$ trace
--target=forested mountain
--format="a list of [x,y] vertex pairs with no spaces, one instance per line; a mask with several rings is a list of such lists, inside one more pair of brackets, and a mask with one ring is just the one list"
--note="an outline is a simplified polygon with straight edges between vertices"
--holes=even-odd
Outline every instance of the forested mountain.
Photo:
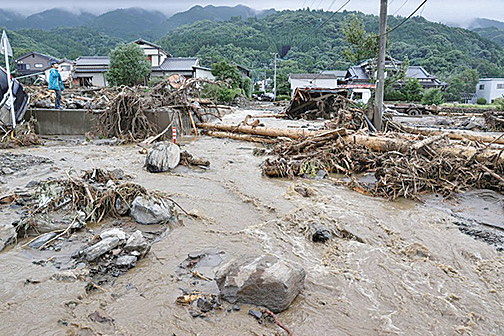
[[[336,14],[331,20],[315,33],[311,34],[312,30],[332,13],[317,11],[297,10],[299,11],[285,11],[270,15],[262,19],[234,20],[223,22],[204,21],[178,28],[158,41],[165,49],[178,56],[199,55],[207,65],[220,57],[225,57],[252,68],[262,68],[270,62],[272,52],[281,53],[291,48],[279,67],[287,67],[292,71],[302,71],[315,72],[323,70],[346,70],[350,65],[341,53],[347,44],[340,27],[348,19],[350,14],[362,19],[368,31],[378,32],[378,16],[346,12]],[[407,55],[411,64],[424,66],[427,70],[443,78],[466,69],[476,69],[481,76],[504,76],[504,52],[498,45],[482,38],[476,33],[460,28],[452,28],[445,25],[431,22],[421,17],[414,17],[389,35],[391,42],[390,55],[401,60]],[[389,16],[388,23],[392,28],[404,18]],[[305,42],[299,50],[296,49]]]
[[209,5],[204,7],[197,5],[187,11],[175,14],[160,25],[150,30],[151,37],[155,39],[159,38],[165,35],[170,31],[176,28],[187,24],[191,24],[199,21],[208,20],[216,22],[231,20],[234,17],[239,17],[242,19],[246,19],[253,17],[262,18],[277,11],[273,9],[261,11],[257,11],[251,8],[242,5],[238,5],[234,7],[222,6],[215,6]]
[[478,18],[474,20],[473,20],[467,29],[472,30],[474,30],[480,28],[486,28],[493,27],[497,28],[501,30],[504,30],[504,22],[483,18]]
[[95,18],[95,15],[88,13],[83,13],[77,14],[64,10],[55,8],[34,14],[27,17],[22,16],[13,12],[0,10],[0,26],[4,26],[11,29],[33,28],[46,30],[61,26],[70,27],[74,27],[87,24]]
[[127,40],[132,40],[143,36],[142,32],[146,31],[158,26],[167,20],[166,16],[160,12],[156,11],[149,11],[139,8],[129,8],[127,9],[119,9],[105,13],[97,17],[86,25],[102,33],[115,37]]

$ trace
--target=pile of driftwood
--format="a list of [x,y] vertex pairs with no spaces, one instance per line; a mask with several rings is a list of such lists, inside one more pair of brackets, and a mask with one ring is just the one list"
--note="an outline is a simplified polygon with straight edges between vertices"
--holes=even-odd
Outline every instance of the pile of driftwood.
[[[89,109],[96,110],[105,109],[110,101],[110,97],[116,94],[115,89],[113,88],[67,88],[62,93],[61,106],[65,109]],[[35,108],[54,108],[55,95],[54,91],[46,89],[48,87],[34,86],[27,86],[26,90],[30,95],[30,107]]]
[[488,111],[483,114],[487,127],[493,131],[504,131],[504,112]]
[[[369,134],[363,130],[355,131],[342,128],[315,131],[267,128],[259,126],[206,124],[198,125],[212,136],[223,137],[274,144],[273,148],[268,154],[273,155],[266,159],[262,165],[262,171],[266,176],[292,178],[298,176],[307,177],[324,176],[329,173],[344,174],[349,177],[348,186],[363,193],[392,199],[403,197],[416,199],[421,194],[427,192],[436,192],[446,195],[473,188],[486,188],[504,192],[504,148],[498,144],[504,143],[502,137],[468,135],[469,139],[465,138],[464,133],[415,134],[403,132],[392,132]],[[371,173],[376,178],[374,183],[359,183],[358,174]]]
[[116,137],[128,141],[139,141],[155,137],[159,132],[154,115],[162,111],[170,112],[172,122],[160,135],[156,140],[166,137],[166,132],[171,126],[177,124],[179,130],[183,130],[185,126],[183,120],[188,119],[196,136],[196,121],[204,122],[209,115],[220,119],[219,109],[224,107],[214,105],[211,101],[200,98],[200,88],[203,83],[220,84],[206,79],[196,78],[185,80],[175,84],[170,76],[149,90],[143,87],[131,87],[123,86],[115,88],[116,94],[110,97],[110,101],[105,109],[98,114],[99,134],[105,137]]
[[339,111],[345,111],[349,105],[355,105],[355,103],[349,99],[349,90],[343,89],[304,88],[304,89],[297,88],[289,105],[286,110],[287,117],[291,119],[301,119],[312,120],[320,118],[325,119],[343,119],[343,116],[339,116]]

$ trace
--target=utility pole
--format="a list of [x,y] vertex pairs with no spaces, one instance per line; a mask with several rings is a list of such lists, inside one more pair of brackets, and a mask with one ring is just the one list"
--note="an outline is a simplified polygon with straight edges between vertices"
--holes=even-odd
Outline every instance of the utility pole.
[[375,105],[374,112],[373,123],[375,127],[378,131],[381,131],[382,127],[383,103],[385,82],[384,78],[385,62],[386,42],[387,10],[387,0],[381,0],[380,9],[379,41],[378,73],[377,75],[376,90]]
[[276,101],[277,92],[276,94],[277,88],[277,80],[276,82],[277,76],[277,67],[276,62],[277,58],[276,58],[278,54],[277,53],[273,53],[274,57],[274,86],[273,91],[274,97],[274,101]]

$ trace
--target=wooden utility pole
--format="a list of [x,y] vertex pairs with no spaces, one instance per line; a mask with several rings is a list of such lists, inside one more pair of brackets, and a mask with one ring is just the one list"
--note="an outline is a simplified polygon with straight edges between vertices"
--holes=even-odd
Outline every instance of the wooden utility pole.
[[274,97],[274,101],[276,101],[277,92],[277,55],[279,54],[275,53],[274,54],[274,86],[273,91]]
[[376,128],[379,132],[382,128],[383,103],[385,82],[384,78],[385,66],[386,41],[387,11],[387,0],[381,0],[380,9],[379,41],[378,70],[376,86],[375,107],[374,112],[373,123]]

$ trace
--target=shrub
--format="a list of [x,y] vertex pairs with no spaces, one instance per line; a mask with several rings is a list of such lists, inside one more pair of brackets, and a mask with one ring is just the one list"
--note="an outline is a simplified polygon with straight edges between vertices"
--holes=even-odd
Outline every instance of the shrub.
[[202,97],[210,99],[216,103],[232,103],[234,99],[238,96],[242,95],[242,89],[238,88],[230,88],[225,86],[221,86],[213,84],[205,84],[202,89],[201,93]]
[[287,95],[278,95],[276,98],[277,101],[284,100],[286,101],[291,100],[291,97]]
[[422,98],[422,104],[429,105],[436,104],[434,105],[439,105],[443,103],[444,103],[444,98],[442,92],[440,88],[434,88],[426,90]]
[[477,99],[477,104],[480,105],[486,105],[487,102],[485,98],[481,97]]
[[110,54],[110,64],[108,72],[106,74],[106,78],[112,86],[127,85],[132,86],[136,84],[142,83],[144,79],[148,76],[151,70],[151,65],[147,58],[140,47],[134,43],[128,44],[119,44]]

